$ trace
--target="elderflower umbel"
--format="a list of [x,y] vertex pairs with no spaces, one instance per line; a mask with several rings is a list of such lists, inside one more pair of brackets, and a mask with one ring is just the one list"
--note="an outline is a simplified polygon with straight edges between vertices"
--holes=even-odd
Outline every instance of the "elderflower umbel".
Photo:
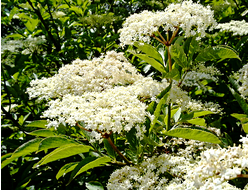
[[50,78],[39,79],[31,81],[31,88],[26,89],[30,96],[30,98],[39,97],[39,99],[44,99],[61,97],[67,94],[77,95],[81,95],[87,92],[101,92],[106,89],[110,89],[117,85],[127,85],[133,83],[142,77],[142,75],[138,74],[136,68],[131,65],[126,59],[123,55],[123,53],[118,53],[111,51],[112,52],[107,52],[107,54],[98,58],[95,58],[91,61],[87,60],[83,60],[78,59],[67,65],[59,69],[59,73]]
[[[242,146],[225,148],[220,148],[220,146],[212,147],[207,143],[208,147],[201,151],[201,156],[197,156],[192,159],[188,159],[187,155],[177,156],[170,154],[163,154],[157,157],[148,158],[140,164],[136,166],[126,166],[113,172],[110,177],[107,186],[108,190],[119,189],[120,186],[123,190],[136,189],[146,189],[150,190],[155,189],[159,190],[162,189],[170,190],[174,189],[183,190],[222,190],[220,189],[229,190],[238,190],[240,189],[228,183],[229,180],[236,177],[241,174],[241,170],[248,169],[248,136],[241,138]],[[167,173],[175,177],[171,179],[167,178]],[[190,154],[192,154],[192,149],[191,147]],[[190,145],[186,144],[187,148]],[[245,160],[243,161],[237,161],[239,160]]]
[[[211,80],[215,82],[219,81],[217,76],[222,75],[221,73],[216,67],[212,66],[206,66],[202,63],[199,63],[194,67],[192,71],[187,72],[187,73],[183,81],[182,82],[181,86],[196,86],[199,88],[201,88],[201,85],[199,82],[201,82],[203,80]],[[206,90],[204,85],[203,84],[202,88]]]
[[219,29],[220,29],[221,33],[223,31],[229,32],[233,32],[233,35],[241,35],[239,36],[247,35],[248,33],[248,24],[245,20],[239,21],[232,20],[228,23],[222,23],[218,24],[216,28]]
[[83,60],[85,61],[77,60],[73,61],[73,64],[64,66],[60,69],[58,74],[50,78],[37,79],[31,82],[31,87],[27,89],[30,98],[37,97],[41,99],[53,99],[48,102],[49,108],[43,113],[43,117],[48,118],[49,122],[48,127],[53,127],[57,128],[61,123],[73,126],[78,122],[84,122],[85,128],[91,130],[92,141],[97,140],[100,142],[102,140],[100,134],[95,131],[96,130],[103,132],[115,132],[120,134],[126,131],[130,131],[134,126],[137,132],[136,134],[138,138],[142,138],[146,130],[144,124],[147,115],[151,119],[154,117],[146,111],[147,105],[141,100],[154,98],[163,90],[170,85],[165,79],[161,82],[154,80],[150,77],[144,77],[137,72],[136,68],[131,65],[122,54],[111,51],[104,55],[91,61]]
[[158,31],[161,26],[165,32],[170,31],[174,32],[177,27],[181,28],[185,35],[185,37],[194,36],[199,33],[200,37],[205,37],[205,30],[211,25],[211,29],[216,26],[216,22],[213,17],[213,12],[209,6],[205,7],[203,5],[189,1],[184,1],[181,3],[175,4],[171,4],[163,11],[154,12],[148,11],[144,11],[139,14],[134,14],[127,18],[123,25],[123,28],[119,30],[120,34],[120,40],[122,46],[127,45],[132,45],[136,41],[140,41],[148,43],[150,42],[150,36],[154,35]]
[[1,49],[2,53],[5,51],[17,52],[21,50],[22,50],[22,54],[30,54],[34,52],[35,51],[44,53],[44,52],[41,47],[41,43],[42,44],[46,42],[45,36],[44,35],[36,37],[32,37],[31,35],[26,38],[27,39],[21,40],[11,40],[1,39]]
[[187,92],[182,90],[182,89],[175,84],[174,83],[170,91],[167,101],[167,103],[171,102],[174,105],[178,105],[182,110],[183,111],[187,110],[188,111],[201,111],[199,110],[207,111],[211,111],[215,113],[218,113],[222,111],[222,110],[219,105],[212,102],[206,102],[202,103],[201,101],[194,100],[189,97]]

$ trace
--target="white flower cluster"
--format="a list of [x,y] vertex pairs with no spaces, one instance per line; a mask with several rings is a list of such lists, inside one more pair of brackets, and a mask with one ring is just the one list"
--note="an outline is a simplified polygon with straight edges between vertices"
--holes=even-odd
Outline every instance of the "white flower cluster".
[[205,30],[211,25],[211,29],[216,26],[216,22],[213,17],[213,12],[209,6],[205,7],[200,4],[189,1],[184,1],[181,3],[175,4],[171,4],[163,11],[154,12],[148,11],[144,11],[139,14],[134,14],[127,18],[124,24],[123,23],[123,28],[119,30],[120,34],[120,41],[122,46],[127,45],[132,45],[136,41],[142,41],[148,43],[150,42],[150,37],[162,27],[164,31],[175,31],[177,27],[181,28],[185,34],[185,37],[194,36],[199,33],[200,37],[205,37]]
[[240,82],[241,84],[238,90],[241,94],[241,95],[243,98],[247,98],[248,96],[248,64],[245,64],[238,72],[234,74],[234,78],[236,78],[238,83]]
[[1,53],[5,53],[3,52],[8,51],[15,53],[13,52],[19,52],[17,51],[22,50],[21,54],[30,54],[34,52],[34,51],[46,53],[41,49],[40,45],[46,42],[45,36],[44,35],[36,37],[32,37],[30,34],[25,40],[9,40],[1,39]]
[[216,28],[221,30],[219,31],[223,32],[221,31],[233,32],[233,35],[241,35],[239,36],[247,35],[248,33],[248,24],[245,20],[239,21],[232,20],[228,23],[222,23],[218,24]]
[[42,54],[47,53],[43,51],[40,47],[40,45],[46,42],[46,39],[44,35],[41,36],[35,37],[27,36],[29,37],[24,40],[24,48],[27,48],[22,51],[22,54],[30,54],[34,52],[35,51],[37,51],[39,53],[44,53]]
[[188,171],[187,175],[190,180],[194,181],[194,185],[198,188],[202,187],[206,187],[206,189],[212,189],[226,181],[237,177],[237,175],[240,175],[242,170],[248,169],[248,136],[241,139],[242,145],[235,147],[237,146],[226,148],[210,149],[205,151],[201,153],[200,159],[197,164],[194,168],[192,172]]
[[202,103],[201,101],[194,100],[189,97],[187,92],[182,90],[181,88],[174,84],[170,91],[169,96],[167,100],[167,102],[170,102],[174,104],[174,105],[178,105],[182,110],[183,111],[187,110],[190,111],[197,111],[201,110],[206,111],[211,111],[215,113],[218,113],[222,111],[222,110],[219,105],[212,102],[206,102]]
[[215,82],[219,81],[218,80],[218,75],[222,75],[221,73],[216,67],[212,66],[206,66],[202,63],[200,63],[194,67],[193,70],[188,72],[185,77],[183,81],[181,86],[196,86],[200,88],[200,83],[197,81],[207,80],[211,80]]
[[91,61],[74,60],[72,64],[64,66],[60,69],[58,74],[50,78],[37,79],[31,82],[31,87],[27,89],[30,98],[37,97],[41,99],[56,99],[48,101],[49,107],[43,114],[43,117],[50,119],[48,127],[58,127],[60,123],[66,123],[73,126],[78,122],[85,122],[85,129],[93,130],[91,134],[93,139],[101,141],[101,134],[95,131],[109,132],[111,131],[120,134],[124,131],[130,131],[132,127],[136,128],[138,138],[142,137],[145,132],[145,128],[142,124],[145,120],[146,116],[152,117],[146,110],[147,105],[139,99],[142,98],[153,98],[157,95],[170,84],[166,81],[158,82],[149,77],[144,77],[137,72],[136,68],[129,63],[123,55],[123,53],[118,53],[111,51],[106,55],[96,58]]
[[[223,189],[228,190],[239,190],[239,188],[229,184],[227,181],[240,175],[242,170],[248,169],[248,137],[243,137],[240,141],[242,142],[242,146],[225,148],[220,148],[218,145],[217,149],[209,148],[205,148],[205,151],[201,151],[201,156],[198,156],[194,159],[190,159],[184,155],[180,156],[175,156],[168,154],[163,154],[158,157],[147,158],[141,165],[135,166],[126,166],[113,172],[110,177],[107,186],[109,190],[119,189],[126,190],[132,189],[149,190],[159,190],[163,189],[170,190],[174,189],[183,190],[189,189],[192,190],[219,190]],[[170,174],[175,178],[169,180],[167,176]]]
[[77,95],[82,95],[86,92],[101,92],[106,89],[110,89],[117,85],[126,85],[131,84],[138,80],[143,78],[142,75],[138,74],[136,68],[131,65],[126,59],[123,55],[123,53],[117,53],[112,51],[107,53],[107,55],[95,58],[91,61],[87,60],[83,60],[78,59],[74,61],[70,64],[60,68],[58,74],[50,78],[46,78],[34,80],[30,83],[31,88],[26,89],[30,96],[30,98],[37,97],[41,99],[46,98],[44,99],[52,98],[61,97],[68,94]]
[[49,108],[44,112],[43,117],[56,120],[48,125],[48,127],[53,126],[58,126],[59,124],[64,122],[70,125],[74,126],[76,123],[81,121],[85,123],[85,128],[91,130],[97,130],[108,132],[112,131],[120,134],[124,131],[130,131],[132,127],[145,121],[145,116],[149,114],[146,111],[146,104],[142,102],[137,98],[136,94],[126,88],[128,87],[115,87],[115,88],[106,90],[106,91],[101,93],[97,92],[93,92],[85,93],[81,96],[76,96],[68,94],[63,97],[62,100],[58,99],[49,102]]
[[107,185],[108,190],[114,190],[118,189],[123,190],[136,189],[145,190],[158,189],[156,190],[166,189],[168,181],[169,181],[167,177],[165,177],[169,174],[180,178],[187,173],[187,169],[192,169],[186,166],[190,164],[184,157],[172,156],[168,154],[163,154],[158,157],[153,157],[147,159],[138,166],[126,166],[112,173],[109,179],[109,183]]

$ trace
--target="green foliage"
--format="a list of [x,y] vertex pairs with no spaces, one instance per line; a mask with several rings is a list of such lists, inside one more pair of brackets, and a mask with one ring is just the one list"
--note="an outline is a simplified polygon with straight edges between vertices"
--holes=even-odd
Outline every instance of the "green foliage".
[[221,142],[218,137],[209,131],[201,128],[175,128],[168,131],[163,131],[162,134],[170,136],[178,137],[183,138],[191,139],[196,140],[213,143],[217,143],[215,144],[221,143]]
[[[26,90],[33,79],[52,76],[57,73],[60,67],[70,63],[77,58],[84,59],[90,59],[110,50],[125,51],[119,48],[118,31],[122,26],[123,20],[131,14],[145,10],[162,10],[174,0],[164,1],[101,1],[75,0],[71,1],[49,0],[26,0],[3,0],[1,9],[2,39],[6,40],[6,46],[14,40],[18,43],[9,48],[2,44],[1,90],[2,150],[2,170],[4,174],[2,188],[9,189],[87,189],[91,190],[104,189],[111,173],[116,169],[125,165],[123,161],[105,137],[102,144],[90,143],[90,132],[74,127],[60,125],[57,130],[47,128],[47,120],[41,120],[42,113],[47,107],[46,102],[42,100],[29,99]],[[132,63],[138,67],[138,71],[146,75],[152,76],[157,80],[163,79],[181,81],[185,78],[185,73],[198,63],[203,61],[207,66],[215,65],[223,74],[216,83],[208,80],[198,81],[204,89],[193,87],[186,90],[193,99],[208,101],[220,104],[223,108],[223,113],[219,115],[209,111],[198,111],[190,112],[166,103],[172,85],[169,86],[157,96],[159,102],[148,102],[147,110],[155,117],[152,121],[147,117],[145,124],[147,131],[143,139],[139,139],[134,128],[120,137],[115,134],[109,136],[117,147],[134,164],[139,164],[145,156],[153,156],[164,144],[159,137],[163,136],[167,142],[173,137],[177,137],[227,145],[238,144],[239,136],[248,132],[248,107],[245,99],[241,97],[238,91],[240,85],[228,76],[242,67],[248,60],[247,46],[248,42],[247,36],[234,36],[225,32],[214,33],[210,32],[203,41],[197,41],[195,37],[186,38],[178,37],[169,48],[172,59],[172,71],[169,72],[169,63],[167,49],[163,46],[157,46],[155,41],[150,44],[135,43],[134,47],[141,53],[133,53]],[[217,21],[222,23],[232,20],[247,20],[247,15],[243,14],[247,7],[246,1],[224,1],[207,0],[201,2],[214,8]],[[218,137],[205,128],[212,126],[221,129],[223,137]],[[32,46],[28,39],[41,38],[44,36],[45,42]],[[184,124],[190,126],[184,128]]]

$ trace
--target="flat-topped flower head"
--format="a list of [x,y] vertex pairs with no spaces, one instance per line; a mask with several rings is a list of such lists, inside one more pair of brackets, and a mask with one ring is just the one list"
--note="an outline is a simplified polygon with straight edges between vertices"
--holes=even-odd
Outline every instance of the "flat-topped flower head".
[[140,99],[153,99],[170,84],[165,80],[159,82],[150,77],[145,77],[138,73],[136,68],[124,57],[122,53],[118,53],[111,51],[106,54],[92,60],[76,60],[71,64],[62,67],[57,74],[49,78],[38,79],[31,82],[31,87],[26,90],[31,98],[36,97],[49,100],[48,104],[49,108],[43,113],[43,117],[48,119],[48,123],[47,127],[53,127],[57,128],[60,124],[66,124],[74,127],[78,122],[83,122],[86,129],[91,131],[92,141],[103,141],[99,132],[107,133],[112,132],[119,134],[130,131],[134,127],[137,132],[136,134],[138,138],[142,138],[145,132],[145,128],[144,124],[146,117],[153,117],[150,113],[146,111],[147,105]]
[[62,97],[68,94],[77,95],[81,95],[86,92],[102,92],[103,90],[112,88],[117,85],[125,85],[132,84],[143,76],[138,73],[136,68],[123,56],[123,53],[116,53],[115,51],[111,51],[106,53],[107,54],[92,60],[83,60],[77,59],[72,62],[72,64],[65,65],[64,67],[60,68],[58,74],[54,75],[53,77],[34,80],[30,82],[31,88],[26,89],[29,94],[30,98],[39,97],[39,99],[45,99]]
[[185,1],[177,4],[170,4],[164,11],[152,12],[148,11],[144,11],[139,14],[134,14],[127,18],[123,25],[123,27],[120,31],[120,40],[122,46],[127,45],[133,45],[134,41],[139,41],[149,43],[152,35],[154,35],[161,26],[165,32],[170,31],[174,32],[179,27],[184,33],[185,37],[194,36],[198,34],[201,38],[205,36],[205,31],[211,26],[210,30],[215,27],[216,23],[213,12],[208,5],[207,7],[200,4],[189,1]]

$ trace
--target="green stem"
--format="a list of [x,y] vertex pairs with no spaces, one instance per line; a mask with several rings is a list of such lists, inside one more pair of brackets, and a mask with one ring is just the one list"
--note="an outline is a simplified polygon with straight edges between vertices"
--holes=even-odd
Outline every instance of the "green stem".
[[[131,164],[133,163],[129,161],[118,149],[114,144],[111,139],[110,136],[112,133],[112,132],[109,134],[105,133],[105,134],[101,136],[106,139],[107,139],[107,140],[111,146],[118,154],[126,163],[127,164]],[[81,126],[80,124],[76,123],[77,126],[82,129],[87,131],[91,131],[92,130],[88,130]],[[97,130],[98,132],[102,133],[101,131]]]
[[171,56],[169,48],[169,46],[167,46],[168,57],[169,65],[169,72],[173,71],[172,70],[172,65]]
[[167,125],[168,123],[167,127],[167,131],[171,129],[171,103],[169,103],[168,106],[168,122]]

